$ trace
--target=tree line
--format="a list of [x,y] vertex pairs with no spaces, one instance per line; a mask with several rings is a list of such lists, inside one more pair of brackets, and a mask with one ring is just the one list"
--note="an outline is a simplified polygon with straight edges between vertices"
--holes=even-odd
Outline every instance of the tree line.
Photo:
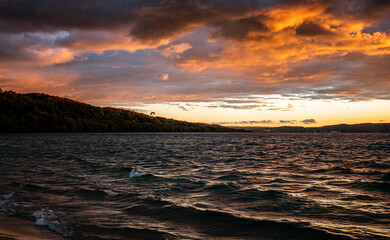
[[109,107],[98,107],[68,99],[40,93],[19,94],[12,91],[2,91],[0,88],[0,133],[28,132],[219,132],[242,131],[242,130],[227,128],[218,125],[214,125],[199,123],[193,123],[160,117],[154,117],[137,112]]

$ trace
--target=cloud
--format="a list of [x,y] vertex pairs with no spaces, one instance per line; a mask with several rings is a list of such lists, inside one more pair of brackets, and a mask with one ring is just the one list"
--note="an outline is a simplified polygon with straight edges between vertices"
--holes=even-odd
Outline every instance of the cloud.
[[328,7],[327,11],[338,17],[347,17],[352,18],[358,20],[374,20],[385,17],[387,15],[390,8],[390,1],[376,0],[334,0],[332,4]]
[[165,73],[161,74],[161,80],[169,80],[169,74],[168,73]]
[[388,34],[390,33],[390,19],[389,19],[382,21],[378,23],[374,24],[364,28],[362,31],[362,33],[376,34],[374,33],[379,32],[380,32]]
[[[227,122],[220,122],[214,123],[212,124],[227,125],[249,125],[268,124],[276,125],[287,124],[297,124],[298,122],[297,120],[281,120],[277,121],[269,120],[253,120],[251,121],[245,121]],[[315,119],[304,119],[306,120],[299,121],[300,123],[307,124],[315,124],[317,123]]]
[[201,23],[204,19],[212,17],[215,14],[207,8],[202,8],[194,1],[166,1],[165,4],[145,7],[138,10],[135,17],[129,34],[140,40],[153,42],[159,39],[171,37],[181,33],[195,29],[197,25]]
[[72,0],[58,0],[54,1],[46,0],[37,0],[33,2],[26,0],[15,1],[9,0],[3,0],[0,4],[0,20],[5,25],[9,27],[4,30],[14,32],[19,32],[40,30],[47,31],[55,31],[58,29],[70,29],[74,28],[81,29],[108,29],[116,28],[131,21],[134,17],[133,13],[136,8],[142,6],[142,1],[132,1],[132,3],[128,3],[120,1],[101,1],[97,2],[93,0],[86,0],[82,1]]
[[297,121],[295,120],[279,120],[279,123],[284,124],[296,124]]
[[214,123],[212,124],[227,125],[246,125],[263,124],[277,124],[277,122],[270,120],[262,120],[258,121],[254,120],[255,121],[247,121],[231,122],[220,122]]
[[206,107],[211,108],[227,108],[234,109],[245,110],[256,109],[261,108],[267,106],[265,105],[235,105],[229,104],[231,105],[222,104],[220,105],[210,105]]
[[[262,103],[266,100],[265,99],[256,97],[257,98],[251,97],[244,97],[246,98],[230,99],[224,99],[220,101],[229,104],[240,104],[257,103]],[[266,106],[265,104],[261,105],[261,106],[265,107]]]
[[244,98],[249,96],[276,95],[280,98],[309,100],[314,99],[362,101],[372,99],[390,99],[389,67],[390,55],[389,14],[390,2],[375,0],[296,1],[286,0],[263,1],[247,0],[242,1],[226,0],[207,1],[201,0],[167,1],[148,0],[122,1],[30,0],[1,0],[0,5],[0,68],[9,69],[1,73],[1,84],[18,90],[71,94],[84,101],[104,101],[108,104],[116,99],[129,102],[219,102],[210,106],[232,109],[266,109],[272,111],[292,111],[293,107],[262,103],[257,99]]
[[287,107],[273,107],[267,108],[267,110],[272,111],[290,111],[294,110],[294,106],[292,104],[288,104]]
[[72,60],[74,57],[75,53],[63,47],[55,46],[54,42],[56,37],[59,33],[55,34],[39,33],[31,33],[9,34],[0,33],[0,63],[3,62],[7,63],[18,62],[28,63],[39,66],[60,63]]
[[251,17],[247,17],[239,19],[227,20],[223,20],[217,21],[212,25],[216,27],[216,29],[213,33],[214,38],[218,37],[222,37],[230,39],[241,40],[248,38],[250,32],[260,32],[260,33],[269,31],[266,25],[261,22],[261,16]]
[[334,34],[331,30],[327,29],[320,25],[316,23],[312,22],[304,22],[296,28],[296,34],[298,35],[307,36],[326,35],[330,35]]
[[316,124],[317,123],[315,119],[306,119],[299,122],[302,122],[300,123],[309,124]]
[[175,58],[180,58],[180,54],[192,48],[192,46],[188,43],[180,43],[176,44],[173,44],[164,48],[161,50],[161,54],[166,57]]
[[188,109],[183,106],[179,106],[178,108],[182,109],[184,111],[188,111]]

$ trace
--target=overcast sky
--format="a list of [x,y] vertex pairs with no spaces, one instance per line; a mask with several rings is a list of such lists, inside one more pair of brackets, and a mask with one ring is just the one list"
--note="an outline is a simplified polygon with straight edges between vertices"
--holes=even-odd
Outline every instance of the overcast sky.
[[18,92],[41,92],[70,98],[99,106],[112,106],[130,109],[188,121],[250,126],[305,125],[313,126],[340,123],[377,122],[390,122],[390,0],[308,0],[304,1],[282,0],[216,0],[212,1],[200,0],[132,0],[0,0],[0,87],[4,90],[12,90]]

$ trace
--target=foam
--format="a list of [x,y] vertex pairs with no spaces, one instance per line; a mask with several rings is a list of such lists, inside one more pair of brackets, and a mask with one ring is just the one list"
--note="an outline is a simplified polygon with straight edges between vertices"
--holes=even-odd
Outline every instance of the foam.
[[142,173],[138,172],[134,169],[132,169],[129,175],[129,178],[139,177],[145,175],[145,173]]
[[13,193],[3,195],[3,197],[5,200],[9,200],[10,199],[14,196],[15,192],[11,192]]
[[70,228],[67,223],[59,220],[59,217],[61,217],[65,215],[62,213],[52,211],[54,210],[48,209],[42,209],[32,214],[32,216],[35,220],[35,225],[42,226],[46,226],[51,230],[56,232],[64,236],[65,237],[70,237],[73,235],[73,231]]

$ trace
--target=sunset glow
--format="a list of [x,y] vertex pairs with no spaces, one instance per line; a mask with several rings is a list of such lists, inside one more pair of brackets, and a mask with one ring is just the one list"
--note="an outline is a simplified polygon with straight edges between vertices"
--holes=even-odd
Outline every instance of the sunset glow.
[[98,1],[64,1],[27,0],[15,1],[1,0],[0,5],[0,89],[21,92],[40,92],[65,97],[95,105],[118,107],[147,113],[154,112],[159,116],[194,122],[214,123],[229,126],[320,126],[333,124],[370,122],[381,123],[390,122],[390,2],[375,0],[321,0],[291,1],[285,0],[263,1],[205,1],[199,0],[177,1]]

